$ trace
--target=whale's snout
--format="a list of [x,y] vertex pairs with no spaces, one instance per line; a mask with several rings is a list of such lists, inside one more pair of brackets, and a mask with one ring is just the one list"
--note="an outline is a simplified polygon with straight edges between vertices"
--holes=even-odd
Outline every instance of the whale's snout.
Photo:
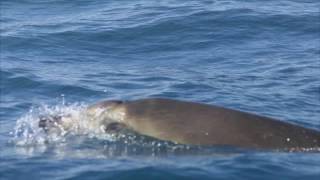
[[55,127],[57,127],[61,124],[62,120],[62,116],[58,115],[54,115],[54,116],[49,115],[47,116],[40,116],[39,119],[38,125],[39,127],[44,129],[45,131],[49,131],[51,129]]
[[55,132],[65,131],[71,128],[73,123],[73,117],[72,119],[71,115],[47,115],[45,116],[40,116],[39,119],[38,123],[38,127],[43,129],[46,133],[50,133]]

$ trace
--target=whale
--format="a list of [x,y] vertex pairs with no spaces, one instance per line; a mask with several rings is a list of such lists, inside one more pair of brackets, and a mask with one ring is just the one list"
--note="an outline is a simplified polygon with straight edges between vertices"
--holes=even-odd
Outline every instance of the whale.
[[[257,149],[292,150],[297,151],[307,149],[320,149],[320,131],[315,129],[308,128],[295,124],[272,118],[215,105],[180,100],[161,98],[148,98],[128,101],[114,100],[107,100],[98,102],[87,107],[84,112],[84,116],[86,116],[88,121],[88,128],[98,129],[106,133],[117,133],[125,130],[129,130],[139,134],[161,140],[168,141],[179,144],[207,146],[228,146],[244,148]],[[50,118],[46,117],[39,118],[39,126],[49,131],[57,125],[67,131],[71,128],[74,122],[73,118],[69,116],[59,116]]]

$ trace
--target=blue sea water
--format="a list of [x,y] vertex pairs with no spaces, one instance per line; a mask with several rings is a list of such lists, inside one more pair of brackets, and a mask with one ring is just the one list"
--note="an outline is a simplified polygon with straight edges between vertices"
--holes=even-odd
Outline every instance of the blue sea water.
[[88,133],[69,137],[50,137],[49,143],[42,142],[45,137],[35,125],[36,117],[42,113],[76,112],[84,106],[103,99],[120,99],[127,100],[151,97],[165,97],[218,105],[277,118],[287,122],[299,124],[306,127],[320,130],[320,2],[316,0],[272,0],[268,1],[256,0],[192,0],[188,1],[176,0],[161,0],[157,1],[139,0],[112,0],[106,1],[90,0],[0,0],[0,53],[1,57],[0,108],[0,179],[156,179],[316,179],[320,179],[320,153],[294,152],[265,152],[248,150],[222,149],[180,146],[154,141],[150,142],[121,140],[115,141]]

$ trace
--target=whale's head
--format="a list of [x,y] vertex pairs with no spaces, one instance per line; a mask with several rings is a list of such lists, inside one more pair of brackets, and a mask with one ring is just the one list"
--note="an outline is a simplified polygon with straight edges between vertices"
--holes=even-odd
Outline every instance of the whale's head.
[[76,129],[77,131],[81,131],[81,129],[94,131],[107,132],[112,132],[121,130],[125,127],[124,123],[124,119],[126,115],[125,109],[123,101],[107,100],[109,101],[102,101],[95,104],[89,106],[76,116],[68,114],[62,115],[55,115],[45,116],[39,117],[39,121],[38,125],[42,128],[48,133],[52,132],[63,131],[67,132],[71,129]]
[[125,106],[123,101],[113,100],[109,100],[105,101],[102,101],[92,105],[87,108],[87,116],[89,117],[104,129],[105,132],[110,133],[117,132],[124,129],[126,127],[125,117],[126,119],[126,111]]
[[125,114],[123,107],[123,101],[112,100],[108,100],[106,101],[102,101],[94,104],[87,107],[86,112],[87,115],[92,118],[98,118],[111,121],[119,121],[123,120],[124,112]]

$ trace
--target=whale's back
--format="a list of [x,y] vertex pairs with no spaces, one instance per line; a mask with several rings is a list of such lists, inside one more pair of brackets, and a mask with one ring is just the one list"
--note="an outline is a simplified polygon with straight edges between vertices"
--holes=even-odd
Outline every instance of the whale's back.
[[147,99],[132,101],[126,103],[127,114],[130,119],[133,129],[142,134],[165,140],[173,141],[179,143],[201,145],[232,145],[241,147],[281,149],[285,148],[289,149],[294,148],[309,148],[320,147],[320,132],[293,124],[283,122],[278,120],[249,113],[216,106],[191,102],[187,102],[169,99]]

